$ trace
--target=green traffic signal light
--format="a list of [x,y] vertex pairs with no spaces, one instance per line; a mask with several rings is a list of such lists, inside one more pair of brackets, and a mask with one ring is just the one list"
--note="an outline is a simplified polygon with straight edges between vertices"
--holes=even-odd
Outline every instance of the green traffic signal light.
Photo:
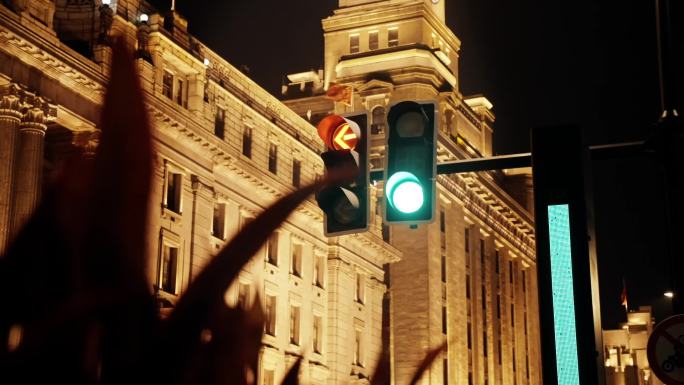
[[384,214],[386,223],[403,223],[414,224],[431,222],[434,218],[434,210],[436,203],[436,163],[435,148],[437,136],[437,117],[438,105],[432,101],[419,102],[409,101],[402,101],[390,107],[387,117],[387,132],[384,194],[385,198],[385,207]]
[[388,202],[392,207],[403,213],[409,214],[417,211],[424,205],[424,196],[423,189],[418,178],[410,172],[400,171],[392,175],[387,181],[385,189]]

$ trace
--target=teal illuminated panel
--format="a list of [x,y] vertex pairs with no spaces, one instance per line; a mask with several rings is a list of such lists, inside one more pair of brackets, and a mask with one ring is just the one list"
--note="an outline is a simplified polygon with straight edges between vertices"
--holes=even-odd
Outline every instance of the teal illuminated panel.
[[565,205],[554,205],[548,206],[548,216],[553,307],[556,360],[558,385],[579,385],[579,379],[577,341],[573,281],[573,274],[570,235],[569,206]]

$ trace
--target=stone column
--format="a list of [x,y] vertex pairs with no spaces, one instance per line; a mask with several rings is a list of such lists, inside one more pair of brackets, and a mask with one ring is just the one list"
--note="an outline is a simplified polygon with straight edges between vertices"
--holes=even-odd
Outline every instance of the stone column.
[[43,175],[44,141],[46,129],[46,115],[43,107],[45,103],[40,97],[34,97],[20,124],[17,152],[16,157],[15,178],[13,196],[12,222],[11,233],[13,237],[18,233],[31,215],[39,202]]
[[10,228],[10,214],[12,205],[11,201],[12,195],[13,175],[17,134],[21,120],[19,89],[16,85],[10,84],[3,89],[0,98],[0,256],[4,253],[9,240]]

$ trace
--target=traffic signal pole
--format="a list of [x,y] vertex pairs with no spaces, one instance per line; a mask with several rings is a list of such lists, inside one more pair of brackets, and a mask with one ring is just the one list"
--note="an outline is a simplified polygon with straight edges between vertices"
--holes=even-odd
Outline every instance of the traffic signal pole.
[[671,269],[671,288],[674,293],[672,300],[672,309],[674,314],[684,314],[684,279],[682,275],[684,268],[684,250],[681,246],[680,241],[684,235],[684,179],[684,159],[682,152],[682,136],[684,132],[684,124],[678,113],[676,104],[678,100],[676,73],[674,69],[679,67],[673,54],[673,39],[671,27],[671,9],[669,0],[655,0],[656,31],[657,35],[659,89],[660,93],[661,115],[652,143],[661,160],[664,169],[666,194],[666,202],[669,238],[668,246]]

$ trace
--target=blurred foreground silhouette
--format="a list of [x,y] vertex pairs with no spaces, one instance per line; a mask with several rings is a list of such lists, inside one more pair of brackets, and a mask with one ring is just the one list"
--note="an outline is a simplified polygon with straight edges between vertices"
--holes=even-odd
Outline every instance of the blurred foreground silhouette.
[[[162,317],[145,273],[147,218],[150,188],[152,149],[150,128],[133,56],[120,39],[114,45],[111,77],[101,116],[102,137],[95,158],[77,157],[69,160],[55,182],[46,192],[36,212],[0,260],[0,384],[34,383],[85,384],[256,384],[264,318],[258,298],[252,309],[230,308],[224,303],[224,294],[231,282],[272,233],[304,199],[325,184],[343,176],[331,176],[282,198],[245,226],[190,284],[168,317]],[[411,383],[415,384],[428,367],[445,349],[445,345],[429,352],[417,370]],[[390,383],[389,364],[381,362],[371,380],[372,384],[385,385]],[[283,384],[297,384],[300,359],[284,378]]]

